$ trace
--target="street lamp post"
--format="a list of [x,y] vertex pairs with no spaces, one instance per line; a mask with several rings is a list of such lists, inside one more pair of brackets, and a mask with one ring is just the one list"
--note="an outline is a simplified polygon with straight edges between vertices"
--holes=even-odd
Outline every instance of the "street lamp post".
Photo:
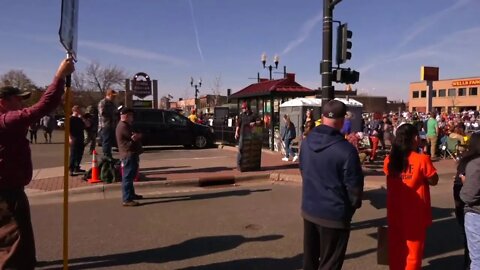
[[191,77],[191,87],[194,87],[195,91],[195,109],[197,109],[198,105],[198,98],[199,88],[200,88],[202,84],[202,80],[201,77],[195,85],[194,80],[194,79],[195,78]]
[[263,68],[268,68],[270,77],[269,78],[271,81],[272,79],[272,72],[273,68],[278,69],[279,60],[279,56],[277,55],[274,56],[274,62],[275,66],[270,65],[266,66],[267,58],[267,56],[264,52],[261,56],[261,61],[263,65]]

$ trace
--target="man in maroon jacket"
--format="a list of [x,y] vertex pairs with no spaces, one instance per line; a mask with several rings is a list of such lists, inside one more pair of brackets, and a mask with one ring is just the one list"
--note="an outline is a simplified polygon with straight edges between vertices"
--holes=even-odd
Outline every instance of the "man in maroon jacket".
[[30,92],[24,92],[17,88],[8,86],[0,88],[0,269],[34,269],[36,262],[35,246],[30,214],[29,203],[23,188],[30,183],[33,174],[30,146],[26,137],[28,126],[54,110],[60,103],[64,91],[65,77],[74,71],[74,64],[72,59],[66,59],[60,65],[52,83],[37,103],[27,108],[23,108],[22,101],[30,96]]

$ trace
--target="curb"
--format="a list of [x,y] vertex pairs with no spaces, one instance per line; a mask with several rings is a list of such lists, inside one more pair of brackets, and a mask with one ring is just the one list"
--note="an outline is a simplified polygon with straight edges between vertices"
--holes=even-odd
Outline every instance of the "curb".
[[[270,175],[268,174],[257,174],[259,175],[241,176],[225,175],[221,176],[203,177],[191,179],[177,180],[164,180],[140,182],[134,182],[135,189],[140,191],[143,190],[156,188],[179,187],[200,187],[227,184],[233,184],[241,182],[260,180],[268,180]],[[74,188],[69,190],[69,197],[74,200],[76,198],[87,194],[91,198],[101,198],[114,197],[119,194],[121,194],[121,183],[104,184],[102,183],[89,186]],[[26,192],[30,200],[39,200],[47,202],[53,202],[63,198],[63,190],[49,191],[45,191],[45,192],[34,189],[26,189]]]
[[[296,175],[279,173],[271,173],[270,176],[270,180],[274,182],[285,182],[298,183],[302,183],[302,178],[300,175]],[[385,183],[381,183],[369,181],[364,181],[364,191],[369,190],[378,189],[382,188],[386,189],[386,185]]]
[[[243,182],[263,180],[268,180],[274,183],[293,183],[302,184],[302,179],[300,175],[296,175],[280,173],[262,173],[264,174],[234,176],[230,175],[214,176],[180,180],[165,180],[141,182],[135,182],[135,189],[140,193],[145,190],[158,188],[181,187],[204,187],[218,185],[231,185]],[[97,184],[90,186],[74,188],[69,190],[69,199],[73,201],[79,200],[83,197],[87,197],[90,199],[98,199],[113,198],[121,196],[121,183],[114,183],[112,184]],[[59,202],[63,200],[63,190],[49,191],[42,191],[34,189],[27,189],[26,192],[29,198],[32,202],[43,203],[48,203]],[[383,183],[365,181],[364,190],[369,190],[382,188],[386,188]]]

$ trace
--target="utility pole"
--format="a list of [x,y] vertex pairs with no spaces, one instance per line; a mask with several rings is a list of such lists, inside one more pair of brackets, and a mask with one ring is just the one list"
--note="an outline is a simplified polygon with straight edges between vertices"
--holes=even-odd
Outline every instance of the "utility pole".
[[334,6],[343,0],[324,0],[324,7],[323,14],[324,12],[323,27],[323,47],[322,60],[320,66],[320,70],[322,81],[321,94],[319,93],[317,94],[317,98],[322,98],[324,102],[328,102],[329,100],[334,99],[334,88],[332,85],[332,44],[333,12]]

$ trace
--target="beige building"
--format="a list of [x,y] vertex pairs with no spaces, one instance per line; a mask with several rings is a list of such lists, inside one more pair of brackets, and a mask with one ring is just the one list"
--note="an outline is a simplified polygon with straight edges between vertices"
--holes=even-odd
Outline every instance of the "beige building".
[[[433,81],[432,104],[432,109],[438,112],[460,112],[464,110],[478,110],[480,105],[480,98],[478,90],[480,87],[480,77],[473,77],[469,78],[463,78]],[[409,92],[409,111],[426,112],[427,102],[427,86],[425,81],[420,82],[414,82],[410,83]]]

